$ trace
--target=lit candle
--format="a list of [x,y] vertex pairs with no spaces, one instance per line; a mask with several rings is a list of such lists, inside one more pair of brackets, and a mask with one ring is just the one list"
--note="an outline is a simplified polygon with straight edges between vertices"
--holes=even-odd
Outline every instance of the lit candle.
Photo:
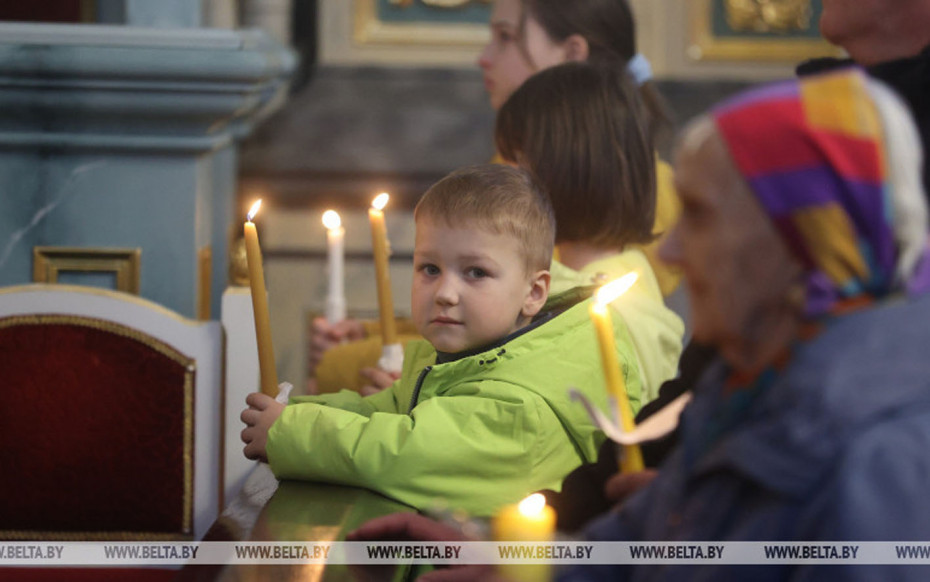
[[[379,361],[379,367],[388,371],[399,372],[402,364],[402,351],[397,340],[389,273],[389,247],[386,230],[383,210],[389,199],[389,195],[384,192],[375,197],[369,210],[369,217],[371,226],[373,250],[375,266],[382,340],[382,357]],[[396,356],[400,353],[400,361]]]
[[[495,541],[502,542],[551,542],[554,537],[556,518],[555,511],[545,503],[545,497],[541,494],[535,493],[522,500],[519,504],[504,506],[492,519],[492,534]],[[550,579],[550,564],[502,564],[497,567],[498,571],[504,579],[516,581],[545,581]]]
[[[601,287],[596,293],[590,307],[590,315],[597,334],[603,368],[608,391],[616,405],[617,417],[624,431],[632,431],[635,427],[634,419],[616,353],[614,332],[608,305],[628,290],[638,280],[638,274],[634,272],[625,275]],[[625,445],[623,455],[620,462],[620,469],[624,472],[642,471],[644,467],[640,448],[635,445]]]
[[263,273],[262,258],[256,227],[252,220],[260,207],[262,200],[258,200],[250,209],[247,221],[244,225],[244,235],[257,343],[258,349],[261,383],[261,392],[274,397],[278,392],[278,385],[271,334],[267,297]]
[[551,541],[554,533],[556,517],[554,509],[546,505],[545,497],[539,493],[534,493],[523,499],[520,503],[503,507],[495,516],[492,524],[493,536],[496,541],[531,541],[540,542]]
[[344,244],[345,230],[341,225],[341,220],[339,214],[332,210],[327,210],[322,216],[322,221],[327,230],[327,266],[329,283],[326,304],[326,318],[331,324],[344,320],[346,316],[346,302],[344,292]]

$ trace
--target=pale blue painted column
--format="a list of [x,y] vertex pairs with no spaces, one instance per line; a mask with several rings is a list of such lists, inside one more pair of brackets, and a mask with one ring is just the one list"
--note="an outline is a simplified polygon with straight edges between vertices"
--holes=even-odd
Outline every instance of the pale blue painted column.
[[199,248],[212,246],[212,314],[216,319],[227,278],[226,260],[230,236],[241,217],[234,216],[236,141],[250,132],[254,123],[279,103],[295,61],[292,52],[261,33],[249,31],[86,25],[47,25],[0,23],[0,285],[22,284],[32,279],[32,247],[39,245],[82,247],[137,247],[142,249],[141,295],[191,317],[196,314]]
[[201,4],[199,0],[159,0],[155,2],[151,0],[125,0],[126,6],[126,24],[133,26],[170,27],[201,27]]
[[202,0],[96,0],[97,23],[102,23],[146,27],[171,28],[194,28],[202,26]]

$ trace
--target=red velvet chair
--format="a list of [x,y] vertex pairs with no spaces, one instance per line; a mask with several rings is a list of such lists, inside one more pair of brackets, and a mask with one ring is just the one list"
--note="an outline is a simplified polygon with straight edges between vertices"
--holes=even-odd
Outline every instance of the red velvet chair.
[[[0,482],[0,540],[198,540],[217,516],[220,505],[222,379],[223,337],[219,322],[197,322],[136,296],[91,288],[53,285],[31,285],[0,289],[0,363],[3,405],[0,420],[0,462],[4,475]],[[27,568],[0,572],[0,579],[9,580],[14,572],[22,579],[154,579],[174,575],[170,570],[62,570]]]

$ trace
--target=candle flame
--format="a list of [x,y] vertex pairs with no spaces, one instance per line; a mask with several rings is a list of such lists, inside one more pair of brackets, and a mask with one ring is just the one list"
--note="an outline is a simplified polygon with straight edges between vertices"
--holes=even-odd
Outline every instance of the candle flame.
[[383,210],[387,203],[390,197],[388,193],[384,192],[375,197],[372,202],[372,207],[378,210]]
[[252,206],[248,213],[247,218],[249,222],[251,222],[261,206],[262,200],[258,199]]
[[341,219],[339,215],[336,211],[332,210],[328,210],[323,213],[322,218],[322,222],[325,227],[330,230],[337,229],[341,227]]
[[598,305],[604,306],[612,302],[629,290],[639,277],[639,273],[631,272],[600,287],[595,294],[595,300]]
[[520,514],[526,517],[538,517],[542,512],[546,504],[545,497],[539,493],[534,493],[522,500],[518,505],[518,510]]

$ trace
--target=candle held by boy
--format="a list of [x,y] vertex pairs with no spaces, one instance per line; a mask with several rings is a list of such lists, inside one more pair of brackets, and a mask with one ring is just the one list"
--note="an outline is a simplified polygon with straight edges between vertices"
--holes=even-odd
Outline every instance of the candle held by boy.
[[261,206],[261,198],[251,207],[244,225],[244,236],[255,327],[259,359],[261,392],[274,397],[278,391],[278,385],[272,341],[267,296],[264,279],[261,250],[255,225],[252,221]]

